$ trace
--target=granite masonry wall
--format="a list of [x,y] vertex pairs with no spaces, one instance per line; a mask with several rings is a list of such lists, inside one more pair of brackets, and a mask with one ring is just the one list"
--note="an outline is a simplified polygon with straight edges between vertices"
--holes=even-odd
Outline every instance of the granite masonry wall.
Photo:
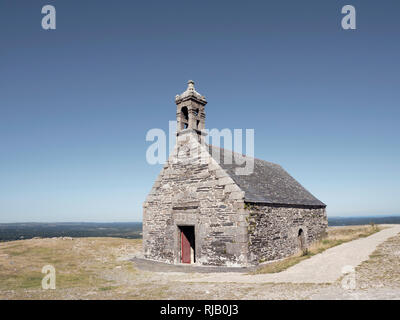
[[303,239],[305,247],[324,236],[327,228],[327,220],[325,208],[297,206],[263,205],[246,203],[245,208],[250,212],[248,217],[249,257],[248,262],[251,264],[257,264],[264,261],[274,260],[286,257],[300,251],[299,229],[303,231]]
[[170,263],[180,263],[180,243],[179,226],[191,225],[195,227],[195,249],[196,263],[204,265],[237,266],[247,265],[248,251],[247,222],[248,212],[244,208],[244,194],[234,182],[198,142],[199,136],[191,130],[179,134],[174,152],[162,170],[155,183],[143,206],[143,240],[144,254],[146,258]]

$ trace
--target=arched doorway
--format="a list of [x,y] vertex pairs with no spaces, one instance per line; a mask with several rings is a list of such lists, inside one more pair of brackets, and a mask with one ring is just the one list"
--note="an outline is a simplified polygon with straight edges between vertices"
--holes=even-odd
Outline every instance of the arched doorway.
[[306,247],[305,238],[304,234],[303,229],[299,229],[298,234],[298,240],[299,248],[303,253],[307,250]]

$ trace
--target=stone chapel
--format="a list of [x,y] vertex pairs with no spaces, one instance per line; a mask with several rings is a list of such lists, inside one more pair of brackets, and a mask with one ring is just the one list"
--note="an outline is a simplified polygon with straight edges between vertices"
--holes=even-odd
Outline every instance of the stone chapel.
[[214,266],[240,267],[253,266],[263,262],[283,258],[305,249],[313,242],[321,238],[326,232],[327,224],[326,205],[316,198],[284,170],[280,165],[255,158],[246,158],[243,154],[244,159],[253,161],[253,168],[250,174],[238,174],[240,165],[235,159],[239,155],[232,151],[213,146],[205,143],[205,113],[206,99],[194,89],[194,81],[189,81],[187,90],[175,97],[177,124],[177,141],[173,151],[154,184],[143,205],[143,248],[145,258],[173,264],[190,264]]

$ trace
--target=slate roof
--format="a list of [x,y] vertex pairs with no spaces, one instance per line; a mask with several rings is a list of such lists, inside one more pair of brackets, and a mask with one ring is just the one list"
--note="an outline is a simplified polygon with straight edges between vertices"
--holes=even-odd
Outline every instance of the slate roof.
[[[245,193],[245,201],[256,203],[290,205],[326,207],[324,203],[320,201],[316,198],[299,183],[284,170],[280,165],[254,158],[254,172],[248,175],[238,175],[235,169],[240,167],[234,160],[233,156],[236,152],[214,146],[208,145],[208,150],[212,157],[219,163],[222,168],[235,182]],[[222,161],[224,152],[232,158],[232,164],[227,164]],[[251,159],[249,156],[245,158]],[[219,150],[219,159],[218,157]]]

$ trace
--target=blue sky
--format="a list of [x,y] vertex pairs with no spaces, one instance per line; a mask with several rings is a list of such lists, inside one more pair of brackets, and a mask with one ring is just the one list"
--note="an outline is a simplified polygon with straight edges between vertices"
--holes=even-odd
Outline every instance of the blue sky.
[[[329,216],[400,214],[400,139],[399,124],[400,26],[398,1],[310,1],[152,1],[2,0],[0,6],[0,222],[43,221],[141,221],[141,205],[161,167],[147,164],[145,154],[150,143],[145,141],[147,130],[154,128],[168,129],[168,121],[175,118],[174,96],[185,90],[187,80],[194,79],[197,90],[207,97],[206,128],[255,128],[255,156],[281,165],[326,205]],[[53,4],[57,11],[57,30],[46,31],[41,28],[41,7],[47,4]],[[353,4],[357,11],[357,30],[341,30],[341,8],[347,4]]]

